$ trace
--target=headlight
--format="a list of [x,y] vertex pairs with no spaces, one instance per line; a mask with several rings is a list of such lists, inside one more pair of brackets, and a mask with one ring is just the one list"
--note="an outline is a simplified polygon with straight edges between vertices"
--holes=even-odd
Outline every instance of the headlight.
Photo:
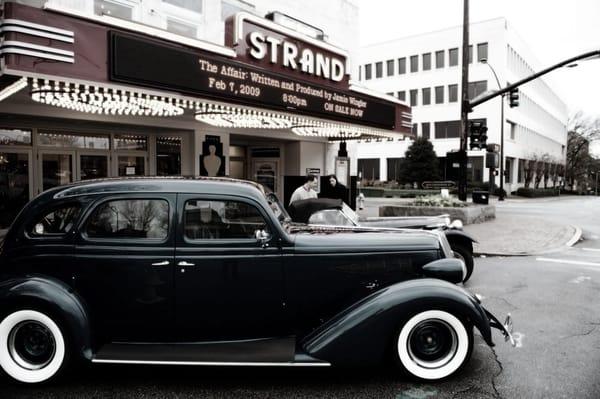
[[459,219],[457,219],[448,224],[450,228],[456,229],[458,230],[462,230],[463,228],[463,224],[461,220]]

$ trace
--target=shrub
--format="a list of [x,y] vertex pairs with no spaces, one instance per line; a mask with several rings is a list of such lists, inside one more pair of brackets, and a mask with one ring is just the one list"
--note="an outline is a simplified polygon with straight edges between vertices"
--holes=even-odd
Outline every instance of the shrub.
[[459,200],[453,197],[446,198],[442,198],[441,195],[429,195],[425,196],[417,197],[415,201],[411,205],[419,206],[442,207],[465,207],[467,206],[466,202],[459,201]]
[[551,196],[555,196],[559,195],[558,189],[554,189],[550,188],[546,189],[540,188],[534,189],[536,188],[526,188],[522,187],[522,188],[517,189],[516,195],[529,198],[546,197]]

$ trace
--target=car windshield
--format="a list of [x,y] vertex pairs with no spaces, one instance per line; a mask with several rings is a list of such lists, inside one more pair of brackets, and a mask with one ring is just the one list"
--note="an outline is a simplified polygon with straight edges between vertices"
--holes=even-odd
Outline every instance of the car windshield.
[[359,217],[357,213],[349,207],[346,203],[342,202],[342,211],[352,222],[355,226],[359,226]]
[[276,195],[273,193],[269,193],[265,196],[269,204],[277,219],[283,227],[285,223],[291,222],[291,218]]

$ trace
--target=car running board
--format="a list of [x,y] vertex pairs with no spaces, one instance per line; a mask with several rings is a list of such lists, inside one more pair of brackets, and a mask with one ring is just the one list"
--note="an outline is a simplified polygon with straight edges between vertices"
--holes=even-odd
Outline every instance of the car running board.
[[219,366],[330,366],[330,364],[303,354],[295,354],[295,348],[296,342],[295,337],[221,342],[195,343],[159,343],[113,343],[102,346],[94,356],[91,362],[95,363],[132,364],[178,365]]

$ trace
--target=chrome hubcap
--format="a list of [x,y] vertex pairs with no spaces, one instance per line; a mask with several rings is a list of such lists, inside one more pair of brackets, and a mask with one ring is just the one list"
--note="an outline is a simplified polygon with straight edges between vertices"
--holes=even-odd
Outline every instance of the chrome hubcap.
[[458,340],[457,335],[453,328],[443,320],[434,319],[425,320],[416,325],[411,331],[408,338],[408,352],[413,361],[422,367],[431,369],[441,367],[449,363],[455,357],[458,347]]
[[24,321],[15,326],[9,333],[8,346],[9,352],[12,358],[20,367],[30,370],[36,370],[41,369],[48,365],[54,357],[56,350],[56,343],[53,334],[46,326],[39,322],[35,321]]

